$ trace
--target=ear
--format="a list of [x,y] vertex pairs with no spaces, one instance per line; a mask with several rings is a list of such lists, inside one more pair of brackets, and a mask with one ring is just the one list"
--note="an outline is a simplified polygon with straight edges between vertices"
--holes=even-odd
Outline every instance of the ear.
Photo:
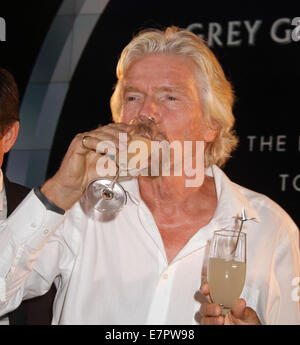
[[3,152],[6,153],[11,149],[15,142],[18,136],[19,130],[19,121],[16,121],[7,129],[2,139],[3,148]]

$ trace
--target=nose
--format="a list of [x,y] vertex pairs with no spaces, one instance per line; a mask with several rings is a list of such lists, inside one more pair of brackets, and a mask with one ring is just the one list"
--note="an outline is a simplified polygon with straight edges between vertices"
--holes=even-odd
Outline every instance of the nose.
[[147,118],[155,123],[159,123],[161,118],[158,109],[156,102],[151,98],[150,97],[146,97],[139,111],[138,116],[142,116],[147,117]]
[[145,124],[149,126],[153,126],[151,125],[155,124],[155,118],[153,117],[139,114],[139,115],[133,118],[129,123],[131,125],[141,125]]

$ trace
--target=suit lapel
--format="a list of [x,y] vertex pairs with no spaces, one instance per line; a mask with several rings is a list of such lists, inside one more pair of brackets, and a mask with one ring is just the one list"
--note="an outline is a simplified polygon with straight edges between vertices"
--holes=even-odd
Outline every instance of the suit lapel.
[[30,189],[28,188],[15,183],[10,182],[6,176],[4,174],[3,180],[5,188],[7,200],[7,216],[9,216],[14,210],[17,207],[30,191]]

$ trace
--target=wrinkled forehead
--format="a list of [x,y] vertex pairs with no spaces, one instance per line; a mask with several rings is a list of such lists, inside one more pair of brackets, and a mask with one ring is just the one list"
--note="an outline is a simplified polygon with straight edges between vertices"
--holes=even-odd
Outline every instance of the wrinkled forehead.
[[195,87],[198,82],[196,75],[197,67],[195,62],[191,58],[183,56],[161,54],[159,55],[150,54],[134,60],[123,74],[123,78],[119,82],[121,87],[127,90],[132,90],[137,89],[141,86],[164,91],[178,91]]

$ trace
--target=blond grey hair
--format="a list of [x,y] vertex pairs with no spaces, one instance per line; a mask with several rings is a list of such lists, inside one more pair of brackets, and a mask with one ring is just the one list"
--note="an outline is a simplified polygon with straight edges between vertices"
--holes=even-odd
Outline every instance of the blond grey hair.
[[163,31],[155,29],[141,31],[124,49],[118,62],[116,72],[118,81],[110,101],[113,118],[115,122],[120,122],[122,100],[121,100],[122,82],[125,74],[131,63],[136,59],[149,54],[166,54],[177,55],[191,58],[195,62],[198,67],[196,74],[196,79],[203,106],[204,119],[207,121],[208,125],[218,128],[216,137],[213,142],[207,144],[205,152],[205,166],[208,167],[214,164],[220,166],[224,165],[237,145],[238,140],[233,129],[235,120],[232,111],[234,100],[234,95],[232,87],[230,83],[226,78],[222,68],[214,54],[208,47],[206,43],[196,35],[187,30],[172,26]]

